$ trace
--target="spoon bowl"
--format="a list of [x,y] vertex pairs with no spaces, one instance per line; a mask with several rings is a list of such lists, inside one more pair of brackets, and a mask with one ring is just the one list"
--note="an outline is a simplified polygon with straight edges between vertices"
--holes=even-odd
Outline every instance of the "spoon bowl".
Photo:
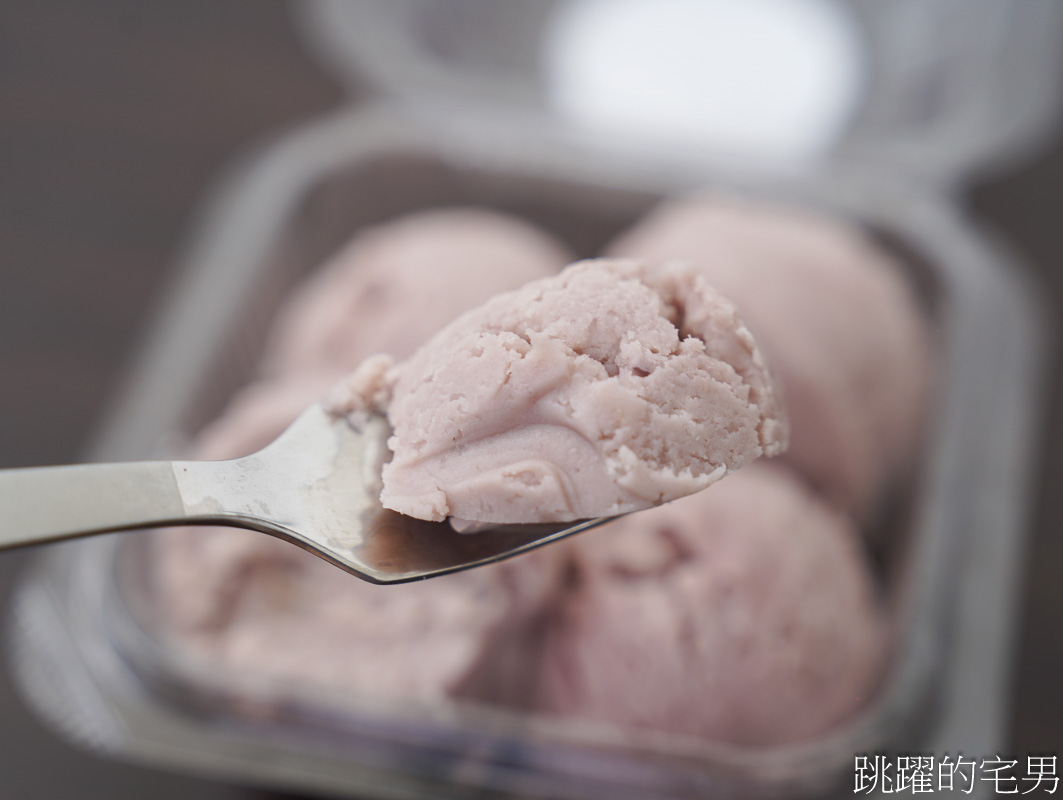
[[41,467],[0,471],[0,549],[51,542],[114,531],[177,525],[225,525],[252,529],[284,539],[365,580],[378,584],[408,582],[455,572],[508,558],[601,524],[610,518],[571,522],[502,526],[460,535],[446,522],[425,522],[384,509],[380,504],[381,469],[388,456],[386,442],[391,429],[383,416],[368,416],[358,424],[329,414],[320,404],[313,404],[273,443],[247,457],[217,462],[169,461]]

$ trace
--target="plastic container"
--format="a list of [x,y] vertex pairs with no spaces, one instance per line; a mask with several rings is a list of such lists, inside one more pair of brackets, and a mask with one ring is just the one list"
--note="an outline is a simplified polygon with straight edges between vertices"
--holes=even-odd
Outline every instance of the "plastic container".
[[[137,618],[138,586],[126,579],[139,557],[136,536],[115,536],[54,547],[40,557],[17,594],[11,631],[14,670],[31,703],[69,737],[114,756],[276,787],[350,797],[665,798],[823,796],[851,786],[856,753],[996,754],[1002,744],[1007,673],[1043,340],[1038,305],[1005,251],[967,224],[950,197],[973,168],[1019,153],[1044,128],[1044,63],[1056,54],[1044,32],[1056,12],[1049,3],[965,3],[961,33],[952,1],[845,4],[862,35],[866,91],[831,153],[753,169],[743,159],[726,163],[714,154],[594,145],[594,131],[555,119],[527,72],[464,68],[507,48],[503,37],[485,54],[434,46],[416,34],[438,30],[438,3],[342,3],[329,0],[301,7],[310,38],[341,75],[370,74],[385,88],[386,101],[312,122],[249,159],[216,195],[148,343],[92,455],[100,460],[145,457],[158,450],[164,435],[197,430],[253,374],[262,333],[285,291],[357,228],[420,207],[457,203],[491,205],[541,223],[587,256],[662,196],[707,185],[827,209],[860,224],[902,255],[939,333],[939,383],[918,471],[882,564],[896,626],[895,654],[881,692],[860,716],[828,736],[796,746],[747,749],[669,735],[644,735],[456,704],[427,717],[374,709],[299,686],[278,687],[252,676],[222,675],[165,648]],[[553,7],[466,1],[448,5],[451,30],[489,30],[526,42]],[[897,47],[912,26],[948,32],[932,54]],[[925,86],[936,80],[940,107],[926,101]],[[994,85],[968,84],[984,73],[996,76]],[[1007,57],[1019,39],[1025,58]]]

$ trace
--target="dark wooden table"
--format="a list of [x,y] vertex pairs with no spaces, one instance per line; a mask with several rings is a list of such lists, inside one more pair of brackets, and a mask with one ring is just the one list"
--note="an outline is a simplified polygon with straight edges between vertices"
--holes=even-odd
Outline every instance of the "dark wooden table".
[[[340,89],[301,52],[284,5],[276,0],[188,0],[148,3],[132,0],[3,0],[0,4],[0,467],[74,461],[105,406],[161,294],[198,202],[226,162],[252,144],[344,101]],[[1063,574],[1063,415],[1053,413],[1044,431],[1044,455],[1014,696],[1010,753],[1059,752],[1063,741],[1063,594],[1056,576]],[[5,676],[0,673],[0,796],[7,800],[50,798],[227,798],[268,796],[250,790],[108,762],[77,751],[55,738],[27,713]],[[1057,143],[1050,152],[1008,179],[977,188],[973,213],[1000,229],[1036,269],[1058,310],[1063,292],[1063,231],[1059,211],[1063,193],[1063,145]],[[0,555],[0,608],[24,557]],[[1057,400],[1060,370],[1054,371]]]

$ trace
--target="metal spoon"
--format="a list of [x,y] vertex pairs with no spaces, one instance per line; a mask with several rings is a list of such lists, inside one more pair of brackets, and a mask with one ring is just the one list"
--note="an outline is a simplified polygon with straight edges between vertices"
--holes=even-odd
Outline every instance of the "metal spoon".
[[371,417],[357,429],[346,418],[335,418],[316,404],[307,409],[279,438],[255,454],[234,460],[215,462],[167,461],[80,465],[0,470],[0,550],[120,530],[190,524],[220,524],[252,529],[284,539],[372,583],[399,583],[433,577],[504,559],[601,524],[606,518],[577,522],[503,526],[475,534],[458,534],[447,524],[422,521],[384,509],[379,502],[381,468],[387,456],[388,423],[383,417]]

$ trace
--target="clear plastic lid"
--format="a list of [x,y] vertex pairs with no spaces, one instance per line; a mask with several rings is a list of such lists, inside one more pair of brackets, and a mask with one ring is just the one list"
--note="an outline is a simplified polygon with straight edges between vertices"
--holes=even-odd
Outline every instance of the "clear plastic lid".
[[946,184],[1024,153],[1050,130],[1057,108],[1056,81],[1060,4],[1053,0],[527,0],[306,0],[301,14],[311,45],[338,79],[363,89],[368,81],[390,102],[441,122],[458,120],[504,134],[506,127],[579,137],[593,147],[672,152],[689,165],[735,157],[804,168],[826,159],[857,159],[931,183]]

